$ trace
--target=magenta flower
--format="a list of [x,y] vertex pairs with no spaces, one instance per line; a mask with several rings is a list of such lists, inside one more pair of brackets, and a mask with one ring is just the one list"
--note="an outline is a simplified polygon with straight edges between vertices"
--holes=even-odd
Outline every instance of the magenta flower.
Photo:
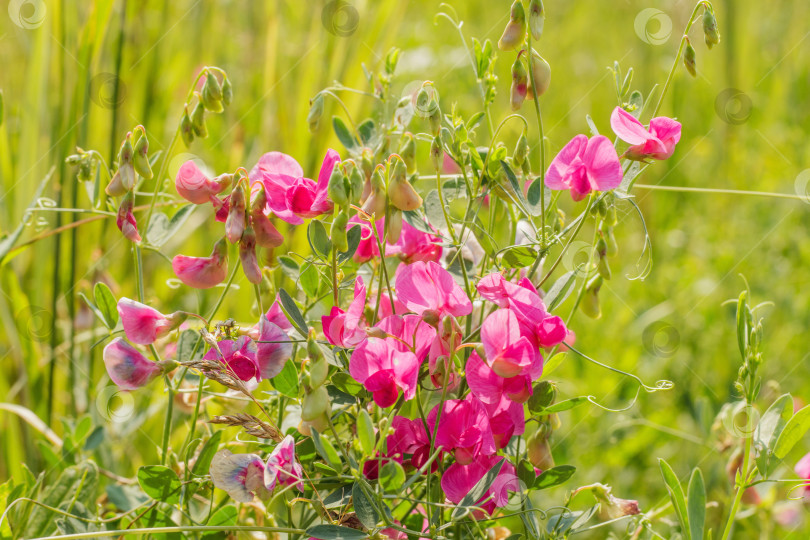
[[145,358],[138,350],[121,338],[115,338],[103,349],[103,360],[108,374],[113,383],[123,390],[135,390],[149,383],[162,371],[159,365]]
[[277,298],[265,314],[268,321],[276,325],[286,333],[292,332],[293,327],[280,307],[278,299]]
[[408,265],[400,265],[397,269],[395,277],[395,287],[398,298],[405,305],[407,309],[421,316],[429,311],[439,318],[448,315],[457,317],[467,315],[472,312],[472,304],[467,296],[448,271],[443,268],[435,262],[423,262],[419,261]]
[[256,357],[257,349],[256,344],[247,336],[242,336],[237,340],[222,340],[217,343],[219,350],[213,347],[205,354],[204,359],[209,360],[218,360],[226,364],[230,370],[242,381],[248,381],[255,378],[260,379],[261,369]]
[[547,172],[545,180],[546,186],[553,190],[569,190],[573,199],[577,201],[584,199],[591,191],[605,191],[613,189],[620,185],[622,178],[622,169],[616,151],[608,138],[599,134],[589,139],[584,135],[580,134],[575,136],[554,158]]
[[421,365],[437,335],[436,329],[422,320],[419,316],[410,314],[403,316],[387,316],[377,324],[377,327],[395,338],[386,338],[386,342],[393,348],[402,352],[412,351]]
[[[449,466],[442,477],[441,486],[448,500],[457,505],[489,471],[504,459],[502,456],[492,456],[479,456],[468,464],[456,463]],[[520,482],[516,474],[516,469],[510,462],[506,461],[501,468],[496,479],[477,503],[489,498],[486,503],[476,504],[492,515],[497,507],[505,507],[509,502],[509,494],[521,491]],[[479,512],[475,512],[475,518],[485,517]]]
[[681,124],[675,120],[667,117],[656,117],[651,120],[647,130],[640,121],[620,107],[616,107],[611,115],[610,123],[613,130],[620,139],[632,145],[624,154],[628,158],[634,160],[644,160],[648,158],[660,160],[668,159],[673,154],[675,146],[679,142],[681,135]]
[[175,180],[175,186],[179,195],[190,202],[196,204],[203,204],[210,201],[215,202],[216,196],[229,186],[232,180],[231,175],[223,175],[216,179],[212,180],[206,177],[193,160],[189,160],[184,163],[178,171]]
[[252,502],[255,496],[265,500],[270,494],[264,483],[265,465],[259,456],[255,454],[232,454],[227,448],[217,452],[213,458],[209,470],[214,486],[225,491],[236,501],[246,503]]
[[123,236],[133,242],[137,243],[141,242],[141,237],[137,228],[137,223],[133,214],[133,197],[132,192],[128,192],[124,197],[117,213],[116,224]]
[[303,482],[303,470],[301,465],[297,461],[295,455],[295,441],[291,435],[287,435],[275,448],[268,457],[264,467],[264,486],[268,491],[272,491],[276,485],[286,486],[291,485],[303,491],[304,487]]
[[[403,221],[400,237],[395,244],[385,243],[385,257],[396,256],[408,263],[420,261],[425,262],[431,261],[438,262],[442,256],[441,238],[422,231]],[[349,219],[347,230],[359,225],[361,229],[361,238],[353,259],[358,262],[366,262],[380,255],[378,243],[370,223],[355,215]],[[381,218],[376,221],[375,226],[378,236],[385,241],[385,219]]]
[[472,393],[485,405],[499,405],[504,398],[517,403],[524,403],[532,394],[532,378],[527,374],[506,378],[502,377],[496,373],[473,351],[467,361],[466,368],[466,379]]
[[258,325],[258,336],[255,356],[259,369],[257,381],[273,378],[281,372],[286,362],[292,355],[292,344],[288,335],[278,325],[271,322],[263,314]]
[[[442,403],[442,414],[438,415],[439,405],[435,406],[428,415],[427,423],[430,430],[435,430],[435,447],[442,447],[444,451],[453,453],[456,460],[462,464],[470,464],[477,456],[494,454],[496,450],[488,415],[482,403],[473,396],[469,394],[465,399],[447,400]],[[438,427],[436,424],[438,416]]]
[[504,395],[499,403],[483,404],[489,417],[490,425],[495,443],[497,448],[502,449],[508,445],[513,436],[522,435],[525,431],[525,416],[523,404],[512,401]]
[[268,207],[280,218],[292,224],[300,224],[304,219],[318,216],[331,210],[333,206],[327,195],[328,181],[334,167],[340,160],[338,153],[330,148],[325,157],[316,182],[303,176],[303,170],[294,158],[279,152],[270,152],[262,156],[257,164],[251,171],[250,176],[252,183],[261,182],[266,190]]
[[[797,463],[794,468],[795,473],[803,480],[810,481],[810,452],[800,459]],[[810,493],[810,485],[804,487],[805,494]]]
[[178,327],[187,317],[184,313],[178,312],[168,316],[164,315],[155,309],[151,307],[122,296],[117,303],[117,309],[123,325],[126,336],[131,342],[142,345],[149,345]]
[[363,385],[368,391],[372,392],[375,403],[379,406],[384,408],[395,404],[401,390],[406,401],[414,397],[417,385],[417,379],[420,362],[413,352],[400,350],[391,344],[392,340],[369,337],[358,346],[352,354],[349,364],[349,371],[352,377]]
[[[401,463],[408,464],[417,469],[421,468],[430,457],[430,441],[422,419],[411,420],[401,416],[394,416],[391,426],[395,432],[386,438],[386,444],[388,457],[396,460]],[[439,463],[435,460],[431,467],[434,472],[437,468]]]
[[496,375],[506,378],[510,378],[522,375],[529,375],[533,380],[540,376],[542,369],[542,358],[538,351],[526,337],[522,336],[517,317],[510,309],[499,309],[486,318],[481,328],[481,337],[486,357],[487,364]]
[[213,287],[225,280],[228,268],[227,259],[227,245],[224,238],[216,244],[212,253],[209,257],[193,257],[182,255],[175,256],[172,261],[172,267],[176,276],[185,284],[192,287],[202,289]]
[[366,297],[366,289],[362,277],[358,276],[355,281],[354,298],[347,313],[337,306],[333,306],[329,315],[322,316],[322,327],[327,340],[333,345],[346,349],[356,347],[365,337],[365,329],[364,312]]

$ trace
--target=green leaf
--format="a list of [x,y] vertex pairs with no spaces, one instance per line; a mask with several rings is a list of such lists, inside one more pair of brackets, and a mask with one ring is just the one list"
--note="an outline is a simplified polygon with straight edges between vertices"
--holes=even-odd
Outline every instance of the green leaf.
[[810,427],[810,405],[808,405],[798,411],[787,422],[779,436],[773,450],[774,456],[781,460],[785,458],[794,445],[803,437]]
[[[526,204],[528,212],[535,217],[539,217],[542,213],[541,194],[544,188],[543,187],[540,177],[537,177],[530,185],[526,194]],[[545,188],[545,201],[548,206],[552,198],[551,191],[547,188]]]
[[345,148],[350,151],[354,150],[358,145],[356,140],[342,119],[334,115],[333,120],[333,128],[338,139]]
[[502,252],[502,264],[508,268],[524,268],[533,264],[538,255],[537,251],[528,246],[522,245],[520,246],[513,246],[508,248]]
[[145,493],[153,499],[171,504],[175,504],[179,502],[180,493],[182,486],[181,482],[174,470],[164,466],[156,465],[142,466],[138,471],[137,476],[139,484]]
[[517,474],[520,481],[527,486],[532,486],[536,480],[536,475],[534,466],[527,459],[522,459],[519,463],[517,469]]
[[[96,489],[98,482],[98,468],[94,463],[87,461],[76,465],[65,468],[54,482],[49,485],[39,496],[33,497],[41,503],[53,508],[58,508],[65,504],[73,502],[80,502],[89,507],[95,503]],[[55,521],[57,514],[47,508],[40,506],[35,506],[24,523],[25,528],[21,538],[40,538],[55,530]]]
[[500,471],[506,462],[506,459],[502,459],[492,467],[473,487],[463,498],[453,512],[451,516],[451,520],[456,521],[465,515],[469,507],[474,505],[480,501],[497,477]]
[[308,264],[301,273],[299,281],[302,289],[309,299],[317,297],[320,280],[320,275],[315,265]]
[[152,246],[161,247],[177,233],[182,227],[196,208],[195,204],[189,204],[182,207],[169,219],[165,214],[158,212],[153,215],[146,233],[147,240]]
[[288,359],[280,373],[271,379],[273,387],[282,394],[289,397],[296,398],[298,397],[299,387],[299,380],[297,367],[292,359]]
[[754,436],[754,440],[758,450],[757,465],[759,472],[766,478],[779,460],[772,459],[774,447],[783,430],[793,413],[793,397],[789,394],[784,394],[774,401],[759,421]]
[[574,398],[573,398],[559,402],[546,408],[542,412],[542,414],[547,414],[556,413],[568,410],[588,402],[588,396],[579,396]]
[[293,299],[285,289],[279,289],[278,296],[280,305],[283,310],[292,324],[301,335],[305,337],[308,336],[309,327]]
[[[221,508],[214,513],[205,525],[208,526],[231,526],[236,525],[238,514],[237,509],[232,504]],[[209,532],[202,535],[202,540],[224,540],[230,536],[229,531],[215,531],[213,532]]]
[[336,388],[352,396],[356,396],[364,391],[364,387],[352,378],[349,374],[342,372],[337,372],[332,376],[331,381]]
[[201,358],[203,355],[203,347],[201,342],[198,346],[198,341],[201,341],[201,335],[195,330],[188,329],[181,332],[180,336],[177,343],[176,356],[177,361],[189,361]]
[[192,468],[192,473],[197,476],[208,474],[212,460],[217,451],[223,431],[216,431],[204,444]]
[[511,167],[503,160],[498,161],[506,175],[512,189],[513,193],[517,200],[518,205],[524,208],[527,206],[527,202],[524,196],[522,187],[520,186],[516,176]]
[[311,429],[311,438],[316,450],[321,457],[327,461],[330,465],[338,470],[341,468],[341,461],[333,445],[330,443],[328,439],[322,438],[319,432],[315,429]]
[[[434,189],[429,192],[425,198],[423,207],[428,223],[435,228],[446,228],[446,221],[445,219],[441,201],[438,191]],[[430,232],[429,230],[424,232]]]
[[307,229],[307,234],[310,245],[313,251],[323,259],[327,259],[330,255],[333,246],[325,227],[320,220],[315,219],[311,221]]
[[100,313],[101,313],[105,326],[110,330],[114,329],[118,322],[119,316],[117,309],[117,303],[115,298],[108,286],[102,282],[98,282],[94,287],[94,299]]
[[300,272],[300,268],[298,264],[295,260],[288,256],[284,255],[280,255],[277,259],[282,270],[284,274],[288,276],[291,280],[296,281],[299,279]]
[[688,495],[687,499],[688,515],[691,536],[693,540],[702,540],[704,535],[705,516],[706,506],[706,495],[704,479],[700,468],[695,468],[692,473],[688,487]]
[[361,409],[357,419],[357,435],[365,456],[372,456],[375,448],[376,437],[372,420],[369,414],[365,409]]
[[549,359],[543,366],[543,375],[548,376],[558,368],[567,356],[567,352],[559,352]]
[[360,540],[368,538],[367,534],[359,530],[335,525],[316,525],[306,530],[305,535],[321,540]]
[[369,529],[374,528],[380,519],[378,512],[363,490],[361,484],[358,482],[353,485],[352,496],[353,507],[358,518],[365,527]]
[[323,500],[324,508],[329,509],[348,505],[351,499],[353,490],[353,484],[348,484],[342,486],[326,496]]
[[548,311],[552,311],[556,307],[565,301],[573,290],[576,283],[577,275],[576,271],[569,271],[559,278],[555,282],[549,290],[544,299]]
[[385,492],[390,493],[395,493],[399,492],[405,480],[405,473],[403,468],[397,461],[389,460],[380,468],[379,481]]
[[342,265],[353,257],[358,247],[362,237],[362,229],[360,225],[353,225],[347,232],[347,238],[348,250],[338,253],[337,261],[338,265]]
[[691,536],[690,534],[689,517],[688,518],[686,499],[682,487],[670,465],[663,459],[659,457],[659,464],[664,481],[672,502],[673,506],[681,524],[682,531],[685,536],[686,540],[690,540]]
[[567,481],[576,472],[576,467],[569,465],[560,465],[544,471],[537,477],[533,484],[532,489],[538,490],[547,489],[561,484]]
[[375,134],[376,128],[374,120],[369,118],[360,123],[357,128],[360,138],[362,143],[368,145],[373,138]]

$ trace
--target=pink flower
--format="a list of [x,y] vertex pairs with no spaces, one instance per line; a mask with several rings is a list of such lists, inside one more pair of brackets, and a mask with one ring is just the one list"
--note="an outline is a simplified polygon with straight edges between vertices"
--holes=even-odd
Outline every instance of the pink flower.
[[223,239],[216,244],[212,253],[209,257],[193,257],[182,255],[175,256],[172,261],[172,267],[177,277],[185,284],[192,287],[202,289],[213,287],[225,280],[228,268],[227,259],[227,245]]
[[442,447],[445,451],[453,453],[456,460],[462,464],[470,464],[477,456],[495,454],[496,448],[487,413],[482,403],[469,394],[465,399],[449,400],[442,403],[441,415],[439,415],[439,405],[435,406],[428,415],[427,423],[430,430],[435,432],[435,447]]
[[533,379],[539,378],[542,368],[542,358],[537,350],[527,338],[521,335],[518,319],[510,309],[501,309],[494,312],[485,319],[481,329],[481,337],[486,356],[486,362],[495,374],[505,378],[510,378],[522,375],[528,375]]
[[[408,263],[420,261],[426,262],[430,261],[438,262],[442,256],[441,238],[424,232],[403,221],[400,237],[395,244],[385,243],[385,257],[396,256]],[[355,215],[348,220],[347,231],[358,224],[361,228],[361,238],[353,259],[358,262],[366,262],[380,255],[377,237],[373,232],[370,223]],[[378,235],[384,242],[385,221],[382,217],[376,221],[375,226]]]
[[355,281],[354,298],[347,313],[337,306],[333,306],[329,315],[322,316],[322,327],[327,340],[333,345],[346,349],[356,347],[365,337],[365,329],[364,312],[366,297],[366,289],[362,277],[358,276]]
[[384,408],[395,404],[401,390],[406,401],[412,399],[416,391],[418,373],[420,362],[413,352],[400,350],[391,344],[389,339],[384,339],[369,337],[358,346],[352,354],[349,364],[349,371],[352,377],[365,386],[368,391],[372,392],[375,403],[379,406]]
[[190,202],[196,204],[203,204],[210,201],[214,201],[217,195],[229,186],[232,180],[230,175],[223,175],[212,181],[206,177],[193,160],[189,160],[184,163],[178,171],[175,180],[176,189],[179,195]]
[[[430,456],[430,442],[424,423],[421,418],[412,420],[401,416],[395,416],[391,425],[395,432],[386,438],[388,457],[395,459],[399,462],[409,464],[416,469],[420,468],[426,463]],[[431,468],[434,472],[439,464],[434,460]]]
[[288,333],[293,330],[293,327],[280,307],[278,299],[277,298],[265,314],[267,320],[280,328],[286,333]]
[[303,470],[300,464],[296,461],[295,454],[295,441],[291,435],[287,435],[275,448],[268,457],[264,469],[264,486],[268,491],[272,491],[276,485],[280,485],[284,486],[293,485],[301,491],[304,489],[303,482]]
[[213,347],[205,354],[204,359],[209,360],[218,360],[226,364],[230,370],[242,381],[248,381],[255,378],[260,379],[260,367],[256,357],[257,348],[255,343],[247,336],[242,336],[237,340],[222,340],[217,343],[219,351]]
[[248,503],[253,501],[255,495],[264,500],[271,494],[265,487],[264,479],[265,473],[265,465],[259,456],[255,454],[232,454],[227,448],[217,452],[211,462],[209,471],[214,486],[227,492],[232,498],[238,502]]
[[137,223],[133,214],[133,199],[132,192],[128,192],[123,199],[117,213],[116,224],[123,236],[133,242],[138,243],[142,240],[137,228]]
[[386,338],[386,342],[393,348],[403,352],[412,351],[420,364],[424,359],[437,335],[436,329],[425,322],[418,316],[410,314],[403,316],[390,316],[383,319],[377,324],[377,327],[395,338]]
[[522,404],[510,400],[504,395],[498,403],[484,404],[486,410],[490,421],[490,425],[495,443],[497,448],[501,449],[507,447],[513,436],[522,435],[525,431],[525,417],[524,408]]
[[123,325],[126,336],[131,342],[142,345],[148,345],[153,343],[158,339],[166,335],[181,324],[187,317],[184,313],[178,312],[170,316],[164,315],[155,309],[123,296],[117,303],[117,309]]
[[[808,453],[799,460],[794,468],[795,473],[802,479],[805,480],[810,481],[810,453]],[[810,493],[810,485],[804,487],[805,494]]]
[[613,189],[620,185],[622,178],[622,169],[616,151],[608,138],[601,135],[594,136],[589,140],[587,136],[581,134],[575,136],[554,158],[547,172],[545,180],[546,186],[553,190],[570,190],[572,197],[575,201],[581,200],[593,191],[605,191]]
[[292,344],[288,335],[278,325],[271,322],[263,314],[258,325],[258,335],[255,358],[259,368],[258,381],[273,378],[281,372],[286,362],[292,355]]
[[467,296],[448,271],[443,268],[435,262],[423,262],[419,261],[408,265],[400,265],[397,269],[395,277],[395,287],[399,300],[411,311],[421,316],[427,311],[431,311],[440,318],[446,315],[451,315],[455,317],[467,315],[472,312],[472,304]]
[[[457,505],[489,471],[503,460],[503,456],[492,456],[480,456],[468,464],[455,463],[448,467],[441,479],[441,486],[448,500]],[[480,506],[490,514],[498,507],[505,507],[509,502],[509,493],[521,492],[520,482],[516,474],[515,468],[510,462],[506,461],[501,468],[495,480],[476,505]],[[484,517],[479,513],[475,513],[477,518]],[[488,498],[487,503],[477,504]]]
[[610,121],[612,129],[620,139],[632,145],[623,155],[633,160],[643,160],[650,158],[661,160],[667,159],[673,154],[675,146],[679,142],[681,135],[681,124],[675,120],[667,117],[656,117],[651,119],[648,130],[643,126],[640,121],[620,107],[616,107],[612,113]]
[[113,383],[123,390],[135,390],[147,384],[152,380],[162,371],[159,365],[147,359],[136,349],[121,338],[115,338],[103,349],[103,360],[108,374]]
[[524,403],[532,394],[532,378],[527,374],[520,375],[509,378],[501,377],[496,373],[473,351],[467,361],[466,368],[466,379],[472,393],[486,405],[499,405],[504,398],[517,403]]
[[331,210],[333,206],[327,197],[328,180],[334,167],[340,160],[336,151],[329,149],[325,157],[316,182],[303,176],[303,170],[294,158],[279,152],[271,152],[262,156],[250,174],[252,183],[261,182],[266,190],[268,207],[280,218],[292,224],[301,224],[304,218],[310,218],[318,216]]

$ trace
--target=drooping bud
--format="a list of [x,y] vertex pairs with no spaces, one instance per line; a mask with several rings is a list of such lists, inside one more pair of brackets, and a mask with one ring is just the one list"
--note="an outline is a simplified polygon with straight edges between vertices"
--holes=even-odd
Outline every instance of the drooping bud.
[[523,132],[518,140],[513,154],[513,158],[516,165],[522,166],[524,162],[528,156],[529,150],[529,144],[528,139],[525,132]]
[[399,240],[402,231],[403,219],[402,211],[392,209],[389,213],[388,220],[386,223],[386,240],[388,244],[393,245]]
[[183,255],[177,255],[172,260],[172,267],[175,274],[184,284],[196,288],[202,289],[214,287],[225,280],[228,269],[227,252],[227,243],[224,237],[215,244],[212,254],[208,257],[191,257]]
[[442,117],[441,110],[438,106],[429,114],[429,121],[431,132],[435,135],[439,135],[441,128]]
[[547,432],[544,425],[541,425],[541,428],[531,436],[527,442],[528,460],[536,467],[543,471],[554,467],[554,462]]
[[205,122],[205,109],[202,100],[198,93],[198,101],[191,113],[190,120],[194,135],[203,138],[207,138],[207,128]]
[[204,107],[211,112],[219,113],[223,111],[224,109],[222,101],[222,90],[219,82],[213,72],[209,71],[206,74],[206,80],[203,87],[201,96]]
[[346,207],[349,203],[349,195],[347,191],[347,179],[343,171],[342,167],[338,165],[334,167],[329,178],[328,185],[328,196],[335,204],[341,207]]
[[222,90],[222,100],[225,106],[229,106],[231,104],[233,97],[233,88],[229,79],[226,75],[223,77]]
[[149,383],[161,372],[160,366],[144,357],[140,352],[120,337],[113,339],[103,350],[103,360],[109,377],[121,390],[135,390]]
[[239,242],[239,252],[243,270],[249,282],[256,284],[262,282],[262,273],[257,260],[256,247],[256,236],[253,228],[249,225],[244,231]]
[[708,9],[704,9],[703,19],[702,19],[705,43],[709,49],[720,42],[720,36],[717,25],[717,22],[713,12]]
[[135,184],[135,169],[133,164],[134,150],[132,143],[132,134],[128,133],[122,145],[118,155],[119,165],[118,172],[120,176],[120,181],[124,190],[129,191],[133,189]]
[[526,27],[526,22],[525,11],[523,5],[522,0],[515,0],[511,7],[510,14],[510,19],[501,37],[498,42],[499,49],[506,51],[514,50],[522,45],[525,39]]
[[350,187],[350,197],[349,195],[350,202],[357,202],[361,199],[363,192],[365,180],[363,174],[357,165],[351,160],[346,160],[346,165],[348,173],[348,183]]
[[186,108],[180,123],[180,128],[181,136],[187,148],[190,146],[194,139],[194,130],[187,108]]
[[431,162],[435,170],[441,171],[443,158],[443,150],[440,136],[436,135],[433,139],[430,150],[430,156]]
[[640,513],[638,505],[638,501],[622,499],[613,496],[611,487],[600,483],[589,485],[578,488],[572,492],[571,497],[585,491],[590,491],[599,503],[599,518],[603,521],[608,521],[631,515],[636,515]]
[[277,247],[283,243],[284,239],[282,235],[273,224],[269,218],[264,212],[267,202],[266,193],[264,187],[261,183],[257,183],[258,188],[251,204],[250,215],[250,223],[254,230],[256,238],[256,243],[260,246],[266,248],[272,248]]
[[310,101],[310,108],[307,117],[307,121],[310,131],[313,132],[317,130],[324,110],[324,100],[323,95],[319,93]]
[[348,243],[346,230],[348,225],[348,215],[344,210],[340,210],[334,219],[331,228],[331,240],[337,251],[344,252],[348,250]]
[[585,293],[580,304],[580,308],[586,316],[596,319],[601,316],[601,310],[599,300],[599,291],[603,282],[603,277],[600,275],[596,275],[587,283]]
[[362,208],[364,212],[380,217],[384,215],[387,204],[385,181],[385,168],[382,164],[378,164],[371,176],[370,183],[370,192]]
[[684,65],[692,77],[696,77],[696,52],[688,38],[686,38],[686,48],[683,59]]
[[515,111],[519,110],[527,94],[528,78],[526,69],[521,58],[521,54],[519,54],[512,66],[511,74],[512,78],[510,100],[511,108]]
[[529,27],[533,40],[539,40],[542,35],[544,25],[545,15],[544,8],[542,0],[531,0],[529,6]]
[[415,210],[422,205],[422,199],[409,182],[407,178],[407,169],[403,160],[397,154],[392,154],[389,159],[391,169],[388,190],[388,196],[392,205],[402,211],[410,211]]
[[133,242],[137,243],[141,242],[141,237],[137,228],[137,223],[132,212],[134,204],[134,196],[132,191],[128,191],[124,197],[118,210],[116,222],[119,229],[125,237]]
[[230,205],[225,227],[228,240],[232,243],[238,242],[242,235],[245,229],[245,219],[246,201],[244,189],[241,182],[232,190],[229,201]]
[[406,165],[408,174],[412,174],[417,171],[416,162],[416,144],[413,135],[409,132],[405,132],[403,135],[403,139],[399,149],[399,153]]
[[148,152],[148,141],[146,133],[144,131],[141,136],[135,144],[133,160],[134,170],[141,176],[147,179],[151,179],[153,175],[147,154]]
[[126,194],[129,190],[126,189],[122,183],[120,171],[116,171],[112,177],[110,182],[105,189],[105,193],[110,196],[115,197],[121,196]]
[[533,50],[531,63],[530,81],[527,93],[529,99],[533,99],[544,94],[547,90],[550,84],[551,71],[550,66],[546,60],[540,56],[537,52]]

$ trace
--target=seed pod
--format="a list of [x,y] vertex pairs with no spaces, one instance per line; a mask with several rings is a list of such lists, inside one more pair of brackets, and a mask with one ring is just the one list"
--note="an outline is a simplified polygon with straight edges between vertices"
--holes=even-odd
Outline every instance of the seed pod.
[[550,66],[547,61],[540,56],[536,51],[532,51],[532,62],[529,85],[527,91],[527,95],[529,99],[533,99],[544,94],[547,90],[550,84],[551,71]]
[[305,421],[310,421],[314,420],[326,412],[329,407],[329,396],[325,386],[319,386],[311,391],[310,393],[304,396],[302,405],[301,418]]
[[703,19],[702,19],[705,43],[709,49],[720,42],[720,36],[717,25],[717,22],[713,12],[708,9],[704,9]]
[[523,44],[525,39],[526,25],[525,11],[523,5],[522,0],[515,0],[511,7],[510,14],[510,19],[506,26],[502,35],[498,42],[499,49],[506,51],[514,50]]
[[511,68],[512,81],[510,91],[510,103],[513,111],[519,110],[527,94],[528,80],[528,76],[520,54],[517,57]]
[[597,266],[597,270],[600,276],[607,280],[611,280],[611,272],[608,261],[607,257],[603,257],[598,260]]
[[153,175],[147,154],[148,152],[148,141],[145,131],[135,144],[133,160],[133,164],[136,172],[144,178],[151,179]]
[[607,227],[606,231],[607,251],[607,256],[611,257],[615,257],[618,253],[618,247],[613,230],[613,227]]
[[346,229],[348,224],[348,214],[342,209],[334,218],[331,228],[331,240],[337,251],[344,252],[348,250],[347,233]]
[[686,49],[684,53],[683,61],[686,68],[692,77],[696,77],[696,53],[690,42],[687,37],[687,42]]
[[205,108],[202,102],[202,98],[199,99],[191,114],[190,119],[193,131],[196,136],[203,138],[207,138],[207,129],[205,123]]
[[435,170],[441,171],[442,166],[443,154],[443,150],[441,142],[440,136],[435,136],[431,144],[430,152],[430,156],[431,162]]
[[399,240],[402,231],[403,219],[402,211],[392,209],[389,213],[388,220],[386,224],[387,229],[386,234],[386,240],[388,244],[393,245]]
[[533,40],[538,40],[541,38],[543,30],[545,17],[544,8],[542,0],[531,0],[529,6],[529,27]]
[[399,153],[406,165],[408,174],[412,174],[416,172],[416,144],[413,135],[409,132],[405,132],[403,135],[403,140],[400,146]]
[[407,171],[404,161],[397,154],[392,154],[389,159],[391,168],[389,184],[387,190],[390,203],[395,207],[403,211],[410,211],[415,210],[422,205],[422,199],[409,182],[406,177]]
[[440,108],[436,107],[431,113],[429,117],[429,122],[431,131],[434,135],[438,135],[441,129],[441,125],[442,117]]
[[307,121],[311,132],[317,131],[324,109],[324,100],[323,95],[319,93],[310,101],[310,108],[307,117]]
[[185,145],[189,147],[193,141],[194,137],[194,129],[191,122],[187,109],[186,109],[180,123],[181,136]]
[[321,357],[320,358],[313,360],[310,364],[308,385],[309,384],[310,388],[317,388],[323,385],[327,379],[329,370],[329,366],[325,358]]
[[337,205],[341,207],[346,207],[349,203],[349,199],[347,191],[347,180],[341,166],[339,164],[334,167],[329,178],[327,191],[330,199]]

